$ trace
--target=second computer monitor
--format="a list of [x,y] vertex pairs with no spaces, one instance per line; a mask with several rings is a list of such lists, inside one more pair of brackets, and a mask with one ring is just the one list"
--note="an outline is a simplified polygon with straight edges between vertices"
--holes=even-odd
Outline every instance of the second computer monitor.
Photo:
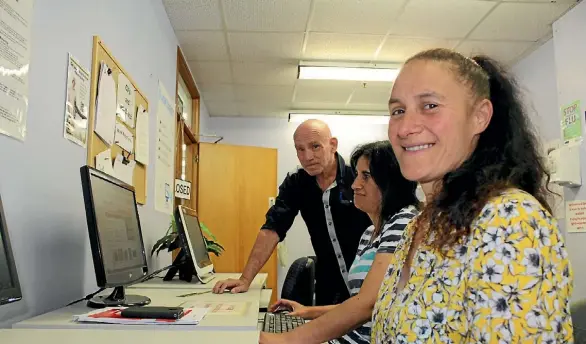
[[213,264],[208,253],[206,244],[195,210],[179,205],[176,210],[175,217],[179,233],[182,243],[182,249],[186,251],[186,255],[192,260],[195,271],[198,278],[202,283],[208,283],[213,277]]
[[81,169],[82,184],[89,235],[97,283],[100,288],[116,288],[110,297],[96,297],[89,302],[90,306],[99,307],[123,305],[137,305],[146,304],[151,301],[146,297],[134,295],[125,295],[123,287],[139,281],[148,273],[148,268],[134,191],[132,187],[106,174],[84,165]]
[[0,305],[14,302],[20,300],[22,297],[20,286],[15,263],[11,248],[9,237],[3,210],[2,202],[0,199]]

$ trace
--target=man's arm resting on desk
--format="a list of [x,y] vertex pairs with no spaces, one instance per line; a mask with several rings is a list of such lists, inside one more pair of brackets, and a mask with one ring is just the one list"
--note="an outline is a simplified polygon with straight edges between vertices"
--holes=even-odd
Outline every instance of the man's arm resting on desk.
[[261,230],[258,235],[241,277],[238,279],[230,279],[217,282],[213,289],[213,293],[223,293],[226,288],[231,288],[233,293],[246,292],[253,280],[260,270],[268,260],[279,242],[279,236],[274,230]]

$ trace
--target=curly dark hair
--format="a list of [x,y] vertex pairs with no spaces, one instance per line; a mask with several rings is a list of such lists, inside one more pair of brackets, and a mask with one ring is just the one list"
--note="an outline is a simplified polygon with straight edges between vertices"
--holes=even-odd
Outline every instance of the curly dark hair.
[[381,191],[382,198],[381,211],[379,221],[379,228],[375,228],[373,234],[372,239],[376,238],[380,232],[385,222],[403,208],[412,205],[418,208],[419,202],[415,194],[417,183],[405,179],[401,173],[399,165],[391,145],[389,141],[378,141],[358,146],[353,152],[350,160],[352,168],[356,171],[358,160],[362,157],[368,159],[370,172],[374,181]]
[[516,82],[497,62],[486,56],[478,56],[468,58],[454,51],[446,49],[432,49],[417,54],[409,59],[406,63],[423,60],[444,63],[462,83],[468,86],[477,100],[489,99],[493,106],[493,114],[489,124],[484,132],[480,134],[477,145],[471,157],[455,170],[447,173],[431,201],[427,203],[417,224],[428,224],[427,235],[431,237],[432,245],[444,252],[463,240],[471,232],[471,225],[489,199],[510,188],[517,188],[534,196],[547,210],[552,212],[545,198],[548,192],[546,186],[550,177],[542,156],[539,152],[536,135],[521,100],[519,89]]

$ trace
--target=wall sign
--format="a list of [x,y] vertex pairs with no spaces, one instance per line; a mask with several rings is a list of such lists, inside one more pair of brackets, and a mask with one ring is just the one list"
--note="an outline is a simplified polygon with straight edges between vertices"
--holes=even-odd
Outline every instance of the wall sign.
[[191,197],[191,183],[180,179],[175,179],[175,197],[189,200]]

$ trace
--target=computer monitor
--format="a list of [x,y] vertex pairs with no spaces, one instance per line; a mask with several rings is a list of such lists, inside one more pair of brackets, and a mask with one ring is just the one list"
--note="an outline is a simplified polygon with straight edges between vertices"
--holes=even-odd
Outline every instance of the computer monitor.
[[178,236],[173,246],[180,248],[180,250],[164,279],[166,281],[172,280],[177,273],[179,274],[179,279],[187,282],[191,282],[194,275],[198,278],[201,283],[207,283],[214,279],[214,269],[213,264],[208,253],[206,243],[195,211],[187,207],[181,205],[176,208],[174,214],[174,218],[177,225],[177,232]]
[[109,296],[97,296],[88,301],[88,305],[95,308],[121,306],[145,305],[150,303],[150,299],[143,296],[126,294],[124,287],[139,281],[148,273],[148,268],[135,196],[134,188],[115,178],[85,165],[81,170],[81,176],[88,229],[96,278],[98,286],[102,288],[115,288]]
[[2,201],[0,198],[0,305],[2,305],[15,302],[22,299],[22,295],[14,259],[11,247],[3,209]]

